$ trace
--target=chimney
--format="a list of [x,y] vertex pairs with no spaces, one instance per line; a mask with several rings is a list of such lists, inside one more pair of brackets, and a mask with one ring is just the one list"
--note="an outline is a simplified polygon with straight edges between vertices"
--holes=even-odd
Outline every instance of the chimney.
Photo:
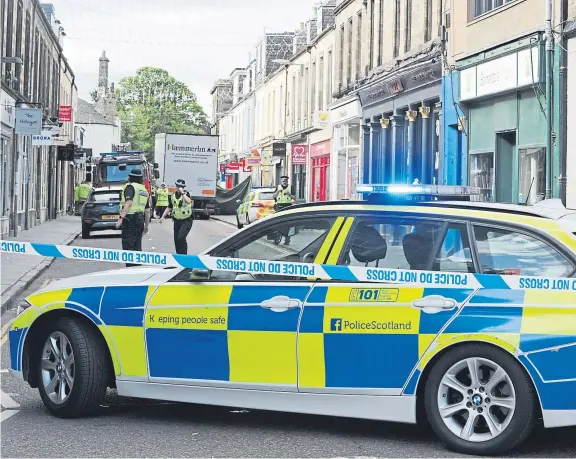
[[99,59],[99,69],[98,88],[99,92],[106,93],[108,88],[108,70],[109,60],[106,56],[105,51],[102,51],[102,55]]

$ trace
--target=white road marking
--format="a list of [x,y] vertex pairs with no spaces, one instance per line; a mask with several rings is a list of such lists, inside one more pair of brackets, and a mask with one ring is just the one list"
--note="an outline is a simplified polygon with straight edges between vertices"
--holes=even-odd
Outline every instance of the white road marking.
[[7,394],[0,390],[0,402],[2,406],[6,409],[13,409],[18,408],[21,406],[16,402]]
[[7,420],[15,414],[19,412],[19,410],[5,410],[0,413],[0,423]]
[[0,373],[7,373],[10,371],[7,369],[0,369]]

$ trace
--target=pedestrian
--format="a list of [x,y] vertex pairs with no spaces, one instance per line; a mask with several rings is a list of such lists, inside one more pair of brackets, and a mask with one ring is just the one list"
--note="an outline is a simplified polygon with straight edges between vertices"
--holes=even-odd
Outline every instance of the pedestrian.
[[[142,251],[142,236],[148,232],[148,227],[150,219],[150,212],[151,200],[146,188],[142,183],[143,175],[141,170],[137,169],[132,169],[128,177],[128,182],[124,186],[121,195],[121,210],[119,218],[116,224],[116,228],[122,228],[122,250]],[[127,263],[126,267],[135,266],[139,264]]]
[[192,227],[193,221],[193,201],[188,191],[184,190],[186,185],[183,179],[176,180],[176,190],[172,196],[170,196],[168,206],[164,211],[160,223],[171,210],[174,225],[173,229],[176,254],[187,254],[188,248],[186,239]]
[[160,188],[156,191],[158,196],[156,205],[157,213],[158,218],[162,218],[164,211],[168,208],[169,202],[169,191],[165,184],[166,183],[162,183]]

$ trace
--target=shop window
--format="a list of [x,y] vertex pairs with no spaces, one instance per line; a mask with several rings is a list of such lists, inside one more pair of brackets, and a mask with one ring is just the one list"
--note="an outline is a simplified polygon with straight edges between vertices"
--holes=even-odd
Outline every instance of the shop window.
[[525,202],[530,205],[544,199],[545,195],[546,177],[545,152],[545,148],[528,148],[524,149],[519,149],[519,202]]
[[494,152],[484,152],[482,153],[470,153],[470,186],[477,187],[487,190],[488,198],[492,198],[494,182]]
[[491,11],[499,8],[509,3],[516,1],[517,0],[469,0],[469,20],[472,20],[478,17]]
[[563,255],[543,241],[534,237],[519,232],[486,226],[474,225],[474,234],[481,271],[486,274],[513,275],[555,277],[562,277],[569,276],[574,272],[574,267]]

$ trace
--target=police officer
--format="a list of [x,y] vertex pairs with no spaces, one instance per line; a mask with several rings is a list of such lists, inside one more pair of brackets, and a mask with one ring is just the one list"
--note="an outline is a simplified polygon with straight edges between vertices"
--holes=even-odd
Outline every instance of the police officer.
[[74,214],[77,215],[79,214],[79,193],[80,185],[77,181],[74,187]]
[[169,203],[169,191],[165,184],[166,183],[162,183],[160,188],[157,191],[157,202],[156,206],[157,212],[157,216],[161,219]]
[[[116,224],[116,228],[122,228],[122,250],[142,251],[142,236],[148,232],[148,227],[150,219],[150,197],[146,188],[142,183],[143,175],[141,170],[133,168],[128,177],[129,182],[124,185],[121,196],[121,209],[120,216]],[[126,266],[137,266],[137,264],[133,264],[127,263]]]
[[88,197],[92,188],[88,180],[87,179],[79,186],[78,193],[79,203],[80,205],[87,200]]
[[[290,187],[288,183],[289,177],[287,176],[282,176],[280,185],[277,188],[273,195],[275,202],[275,209],[278,210],[286,207],[292,205],[295,201],[295,196],[291,192]],[[287,233],[284,234],[285,240],[285,245],[289,245],[291,238]],[[281,239],[276,242],[279,243]]]
[[168,212],[172,211],[172,216],[174,223],[174,241],[177,254],[187,254],[188,247],[186,239],[192,227],[193,219],[193,201],[189,194],[185,189],[185,180],[179,179],[176,182],[176,190],[172,196],[170,196],[168,206],[164,211],[160,223],[167,216]]

